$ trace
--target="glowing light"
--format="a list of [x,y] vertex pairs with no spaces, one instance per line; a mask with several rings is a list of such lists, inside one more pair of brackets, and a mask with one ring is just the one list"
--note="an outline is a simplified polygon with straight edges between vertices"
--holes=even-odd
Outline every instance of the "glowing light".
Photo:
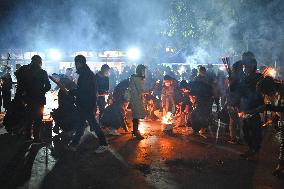
[[185,67],[183,66],[181,66],[178,71],[180,75],[184,73],[185,71]]
[[263,72],[264,77],[269,76],[275,78],[277,73],[275,69],[271,67],[267,67]]
[[129,59],[134,60],[139,60],[141,56],[141,53],[139,49],[135,48],[131,48],[127,50],[127,55]]
[[225,66],[221,66],[220,65],[219,70],[224,71],[225,71],[226,67]]
[[50,49],[49,56],[52,60],[60,60],[62,56],[60,51],[53,49],[51,51]]
[[238,115],[240,118],[244,116],[246,114],[243,112],[239,112]]
[[167,112],[167,114],[166,115],[162,117],[162,122],[160,123],[165,124],[173,124],[173,116],[171,112]]

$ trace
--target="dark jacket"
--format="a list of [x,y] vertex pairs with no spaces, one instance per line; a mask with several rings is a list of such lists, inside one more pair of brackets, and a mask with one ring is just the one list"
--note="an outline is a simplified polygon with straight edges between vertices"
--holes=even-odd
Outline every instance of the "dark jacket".
[[5,76],[1,78],[3,82],[2,85],[2,89],[3,93],[5,91],[10,91],[12,88],[12,79],[10,73],[6,73],[8,74],[5,74]]
[[46,100],[45,96],[46,92],[50,90],[51,86],[51,85],[48,78],[47,72],[39,67],[39,66],[31,64],[23,66],[16,72],[16,74],[18,87],[17,90],[18,95],[22,96],[27,102],[28,103],[36,103],[45,104]]
[[95,78],[95,74],[91,71],[87,64],[86,64],[77,71],[79,75],[77,86],[77,89],[72,91],[71,93],[73,93],[76,98],[76,104],[79,110],[79,111],[92,112],[94,111],[96,106],[97,92],[97,83]]
[[104,76],[100,73],[102,72],[98,72],[95,76],[96,76],[96,78],[98,89],[98,94],[100,94],[101,95],[109,92],[109,77]]
[[122,128],[126,128],[126,124],[125,122],[126,118],[126,113],[123,107],[123,102],[124,101],[120,100],[118,101],[117,101],[107,107],[106,108],[104,112],[100,121],[103,125],[103,126],[110,127],[115,129]]
[[249,76],[245,76],[243,80],[240,83],[240,89],[241,102],[240,107],[241,111],[249,111],[254,109],[262,105],[263,105],[264,101],[262,95],[256,91],[256,86],[258,81],[259,81],[264,77],[260,74],[256,73]]

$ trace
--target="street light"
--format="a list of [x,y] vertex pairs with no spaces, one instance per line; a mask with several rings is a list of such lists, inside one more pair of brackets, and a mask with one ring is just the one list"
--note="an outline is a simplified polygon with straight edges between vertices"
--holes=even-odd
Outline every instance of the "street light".
[[57,60],[61,59],[62,56],[60,51],[55,49],[52,49],[51,51],[50,49],[49,56],[52,60]]
[[141,53],[139,49],[135,48],[131,48],[127,50],[127,56],[129,59],[134,61],[139,59],[141,57]]

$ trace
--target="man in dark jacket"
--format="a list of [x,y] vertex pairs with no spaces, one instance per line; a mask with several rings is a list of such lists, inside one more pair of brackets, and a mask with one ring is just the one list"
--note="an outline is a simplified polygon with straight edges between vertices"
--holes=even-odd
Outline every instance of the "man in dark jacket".
[[33,134],[35,142],[40,142],[40,135],[39,137],[40,126],[42,125],[43,113],[44,105],[46,104],[46,100],[45,96],[46,92],[50,90],[51,86],[48,77],[47,72],[41,68],[42,64],[42,58],[38,55],[34,55],[31,62],[29,65],[22,66],[16,73],[18,86],[17,93],[15,98],[20,98],[27,106],[27,115],[26,138],[29,139],[31,138],[31,128],[33,122]]
[[9,71],[11,69],[9,69],[5,75],[1,78],[2,82],[2,89],[1,87],[3,102],[3,108],[4,108],[6,112],[8,108],[11,101],[11,94],[12,84],[12,80],[11,75]]
[[[256,92],[256,86],[257,82],[263,79],[262,74],[256,73],[257,67],[257,61],[251,57],[252,52],[244,53],[242,60],[244,66],[244,70],[245,76],[241,83],[240,93],[241,99],[240,108],[241,112],[248,112],[262,105],[263,105],[264,101],[260,93]],[[259,112],[249,117],[243,119],[243,128],[244,138],[249,148],[245,153],[241,154],[241,157],[245,158],[249,160],[258,160],[258,153],[260,149],[261,145],[262,138],[261,125],[261,118]]]
[[103,64],[105,65],[102,65],[101,70],[96,74],[96,78],[98,89],[98,97],[97,102],[99,110],[99,117],[101,118],[102,115],[105,109],[106,104],[106,100],[105,98],[109,93],[109,72],[110,68],[107,64]]
[[101,129],[95,118],[94,112],[96,111],[97,89],[97,82],[94,73],[90,69],[86,63],[86,59],[83,55],[79,55],[74,58],[76,68],[79,75],[77,86],[77,89],[70,92],[76,97],[76,103],[78,111],[80,118],[80,123],[77,128],[75,135],[69,145],[72,150],[76,150],[79,143],[80,139],[83,134],[85,129],[85,124],[87,120],[90,126],[90,131],[94,131],[98,137],[100,144],[99,148],[95,151],[98,153],[101,153],[109,149],[104,135]]

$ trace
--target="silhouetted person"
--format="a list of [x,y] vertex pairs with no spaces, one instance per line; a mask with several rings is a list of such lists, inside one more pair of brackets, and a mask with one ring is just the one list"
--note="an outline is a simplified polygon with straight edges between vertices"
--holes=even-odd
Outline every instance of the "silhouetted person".
[[90,127],[90,132],[94,131],[98,137],[100,145],[96,152],[101,153],[109,149],[108,147],[105,136],[95,118],[94,111],[96,111],[97,101],[97,83],[95,75],[90,69],[86,63],[86,58],[82,55],[77,55],[74,60],[77,72],[79,75],[77,86],[77,89],[70,91],[76,98],[76,102],[75,102],[77,106],[80,119],[78,127],[77,127],[75,135],[69,145],[71,149],[76,150],[79,143],[80,139],[83,134],[85,129],[85,124],[87,120]]
[[192,125],[191,125],[194,131],[197,132],[199,131],[200,134],[204,134],[209,124],[209,117],[211,113],[212,109],[213,97],[213,92],[212,85],[210,84],[208,79],[206,75],[206,68],[202,66],[199,69],[198,75],[196,77],[194,81],[191,85],[191,95],[196,96],[196,100],[195,105],[196,103],[196,108],[193,110],[191,120]]
[[[257,61],[253,58],[253,54],[251,52],[247,52],[243,54],[242,61],[244,68],[245,77],[241,82],[241,86],[240,90],[241,94],[241,101],[240,108],[242,112],[247,112],[252,110],[256,108],[264,103],[262,96],[256,90],[256,83],[262,79],[262,75],[256,72],[257,70]],[[261,125],[261,118],[259,113],[255,113],[251,117],[243,119],[243,128],[244,138],[249,148],[245,153],[241,154],[241,157],[248,159],[255,160],[258,158],[258,153],[260,149],[261,145],[262,138]]]
[[2,93],[2,97],[1,101],[3,98],[3,108],[4,108],[6,112],[10,104],[11,100],[11,95],[12,83],[12,79],[10,74],[9,72],[7,73],[1,78],[2,82],[1,89]]
[[105,109],[106,105],[106,101],[105,97],[109,94],[109,74],[110,68],[107,64],[103,64],[105,65],[102,65],[101,70],[96,74],[96,78],[98,89],[98,96],[97,103],[99,110],[99,117],[101,118],[102,115]]
[[51,86],[48,77],[47,72],[41,68],[42,64],[42,58],[38,55],[32,56],[32,60],[29,65],[25,65],[18,69],[16,73],[18,86],[17,91],[16,98],[20,98],[24,101],[27,106],[27,115],[26,136],[27,140],[31,138],[31,128],[33,125],[33,134],[35,142],[40,142],[40,138],[39,134],[41,125],[42,125],[43,113],[44,105],[46,104],[46,100],[45,96],[46,92],[50,90]]

